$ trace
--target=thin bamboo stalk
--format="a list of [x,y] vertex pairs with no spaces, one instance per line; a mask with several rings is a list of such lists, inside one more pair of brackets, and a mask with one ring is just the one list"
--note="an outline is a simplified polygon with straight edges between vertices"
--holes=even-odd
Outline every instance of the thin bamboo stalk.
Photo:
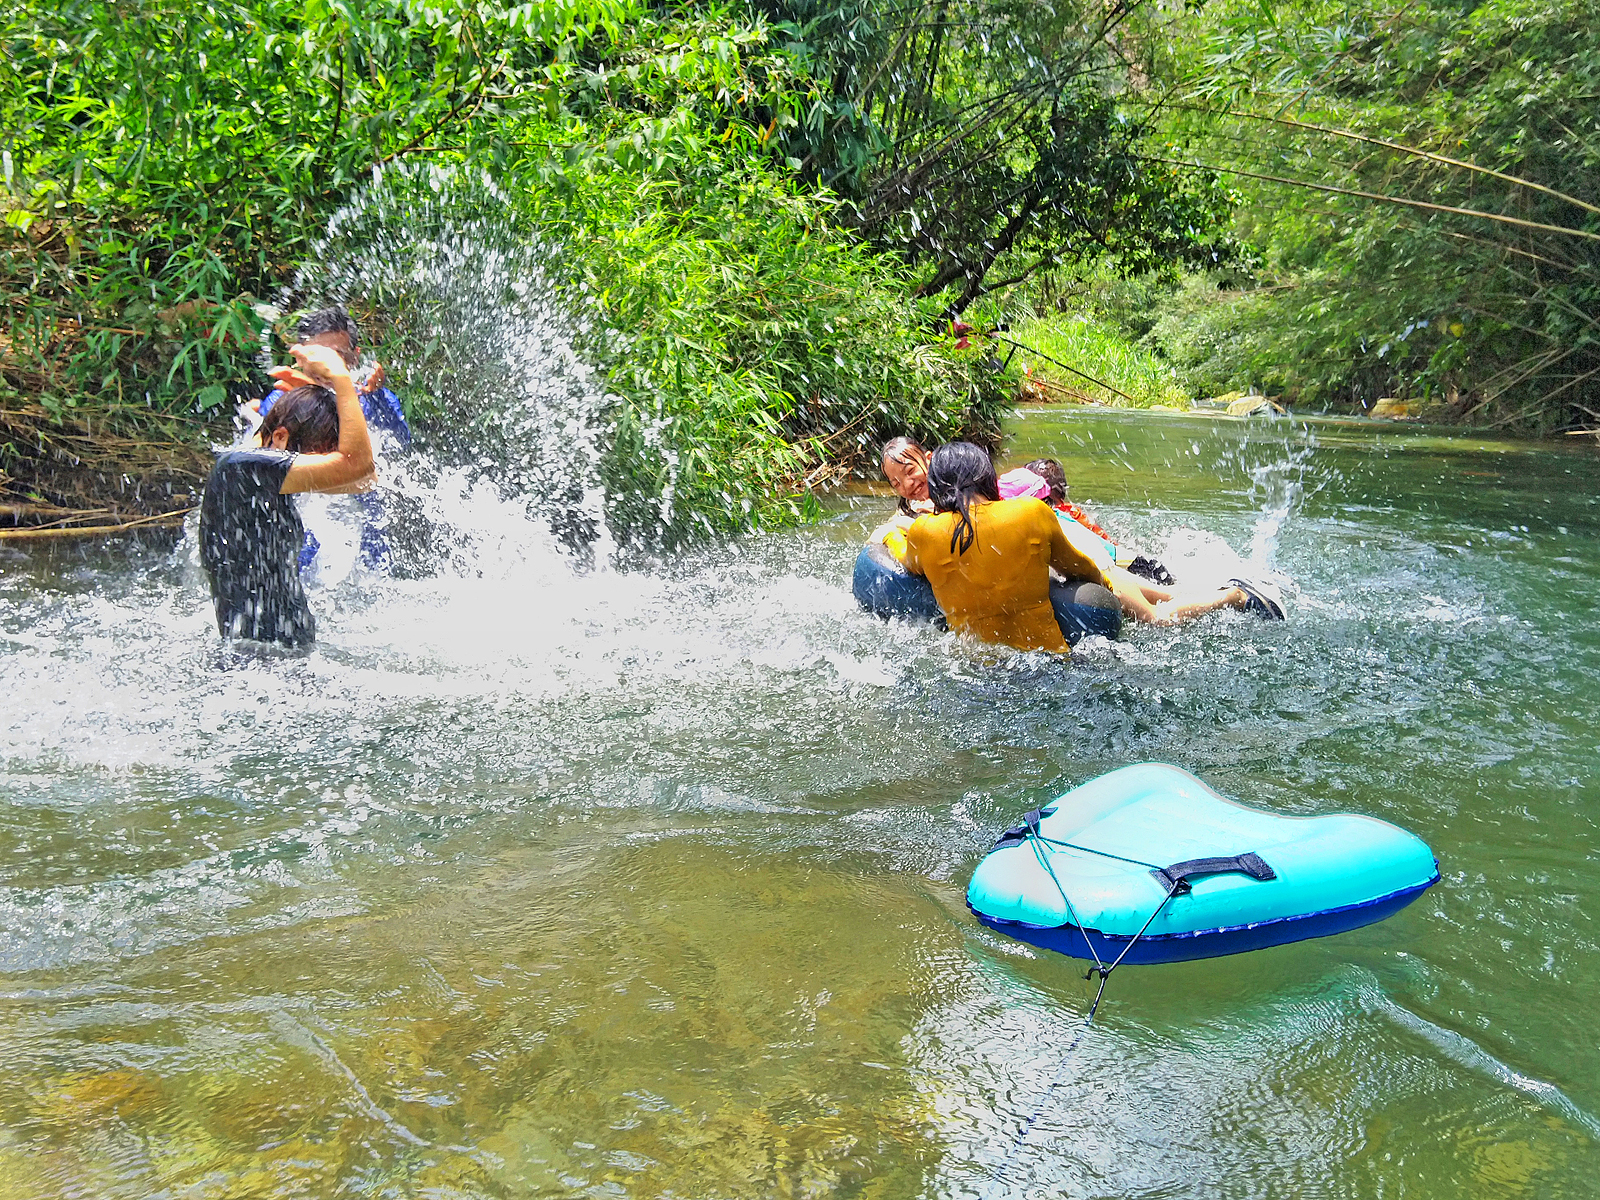
[[1032,376],[1025,386],[1037,387],[1047,391],[1063,393],[1074,402],[1085,404],[1096,404],[1100,402],[1081,392],[1040,376]]
[[1506,183],[1543,193],[1592,213],[1600,214],[1600,207],[1546,185],[1478,164],[1389,140],[1321,124],[1233,109],[1214,109],[1207,106],[1173,103],[1169,107],[1215,115],[1223,115],[1278,124],[1364,143],[1460,169],[1489,176]]
[[1131,396],[1112,385],[1065,363],[1035,348],[1002,336],[995,332],[985,335],[996,341],[1000,341],[1050,362],[1123,398],[1131,404],[1137,403]]
[[1600,233],[1531,221],[1486,211],[1438,204],[1401,197],[1369,192],[1260,173],[1214,164],[1199,163],[1156,156],[1134,155],[1136,159],[1190,169],[1225,173],[1294,187],[1431,211],[1466,216],[1498,223],[1600,242]]
[[191,507],[173,512],[138,519],[120,524],[39,529],[18,529],[0,530],[0,540],[15,540],[20,541],[61,539],[115,534],[181,518],[195,510]]

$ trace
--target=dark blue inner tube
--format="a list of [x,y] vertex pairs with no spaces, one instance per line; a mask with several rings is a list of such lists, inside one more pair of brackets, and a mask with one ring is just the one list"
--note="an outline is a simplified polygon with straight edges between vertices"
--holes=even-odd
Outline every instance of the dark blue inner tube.
[[[881,542],[866,545],[856,559],[852,583],[853,594],[862,608],[883,618],[897,617],[943,624],[943,615],[927,580],[904,570]],[[1110,591],[1098,583],[1081,582],[1051,583],[1050,594],[1057,621],[1069,646],[1091,634],[1115,639],[1120,633],[1122,624],[1121,606]]]

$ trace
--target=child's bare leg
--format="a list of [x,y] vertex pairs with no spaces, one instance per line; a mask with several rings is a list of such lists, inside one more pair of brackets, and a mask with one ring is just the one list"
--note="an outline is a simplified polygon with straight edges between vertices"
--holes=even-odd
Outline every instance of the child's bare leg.
[[1139,588],[1146,599],[1154,604],[1175,599],[1177,594],[1173,591],[1148,582],[1142,582]]
[[1111,583],[1111,589],[1122,603],[1126,613],[1140,620],[1155,621],[1155,606],[1175,598],[1176,593],[1158,586],[1119,567],[1111,566],[1106,569],[1106,574]]
[[1243,590],[1235,587],[1214,593],[1201,599],[1182,601],[1174,599],[1155,606],[1153,616],[1149,619],[1152,623],[1166,625],[1181,624],[1225,607],[1244,609],[1248,605],[1249,597]]
[[1125,591],[1136,591],[1148,602],[1153,605],[1173,599],[1176,593],[1169,589],[1163,588],[1144,578],[1117,566],[1110,566],[1106,570],[1114,585],[1112,590],[1120,596]]
[[1107,574],[1113,593],[1119,601],[1125,615],[1146,623],[1159,623],[1159,617],[1157,605],[1146,599],[1142,589],[1121,577],[1128,573],[1111,570]]

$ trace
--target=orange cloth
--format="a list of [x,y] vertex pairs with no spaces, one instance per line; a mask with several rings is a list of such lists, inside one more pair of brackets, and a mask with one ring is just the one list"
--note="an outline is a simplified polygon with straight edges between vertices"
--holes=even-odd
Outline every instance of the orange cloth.
[[1069,516],[1089,530],[1108,542],[1112,541],[1107,533],[1093,521],[1089,514],[1076,505],[1070,502],[1064,502],[1056,506],[1057,510]]
[[1030,497],[989,502],[976,501],[970,509],[976,537],[964,555],[951,549],[951,537],[959,518],[954,512],[920,517],[911,525],[904,564],[908,571],[927,577],[950,626],[986,641],[1002,643],[1024,650],[1043,649],[1065,654],[1070,650],[1053,613],[1048,591],[1052,566],[1068,578],[1110,584],[1100,566],[1070,546],[1052,509],[1044,502]]

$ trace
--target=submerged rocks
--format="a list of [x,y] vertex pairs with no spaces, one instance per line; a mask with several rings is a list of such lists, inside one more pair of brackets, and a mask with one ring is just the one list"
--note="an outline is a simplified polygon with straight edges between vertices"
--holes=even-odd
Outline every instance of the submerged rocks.
[[1210,398],[1192,401],[1190,411],[1199,413],[1231,416],[1286,415],[1286,408],[1275,399],[1261,394],[1234,391]]
[[1228,403],[1226,411],[1231,416],[1283,415],[1287,412],[1284,407],[1271,398],[1260,395],[1247,395],[1235,399]]
[[1370,416],[1377,419],[1398,420],[1418,420],[1437,415],[1444,406],[1433,400],[1409,400],[1390,397],[1377,399],[1369,411]]

